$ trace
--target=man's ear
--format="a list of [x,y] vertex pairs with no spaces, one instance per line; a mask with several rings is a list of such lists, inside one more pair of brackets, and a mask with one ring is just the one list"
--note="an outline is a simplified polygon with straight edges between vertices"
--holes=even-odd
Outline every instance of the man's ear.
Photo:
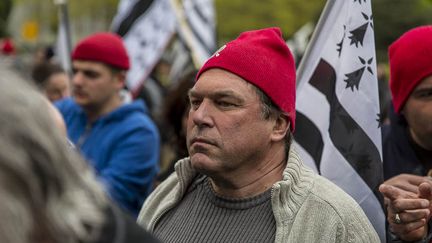
[[115,74],[116,76],[117,81],[119,85],[119,89],[123,89],[125,87],[126,83],[126,71],[122,70],[123,71],[120,71]]
[[287,116],[282,114],[275,119],[274,127],[273,125],[273,130],[271,136],[272,141],[279,141],[284,140],[285,137],[289,129],[290,125],[290,123]]

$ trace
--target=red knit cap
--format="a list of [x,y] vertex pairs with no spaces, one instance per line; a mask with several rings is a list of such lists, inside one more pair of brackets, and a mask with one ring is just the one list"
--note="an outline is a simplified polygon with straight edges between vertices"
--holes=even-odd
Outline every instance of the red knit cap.
[[390,73],[390,87],[392,95],[394,109],[398,113],[400,112],[413,89],[425,78],[432,75],[432,25],[415,28],[405,33],[389,47]]
[[127,52],[122,40],[121,37],[113,33],[107,32],[103,32],[99,33],[96,33],[87,37],[79,42],[73,51],[72,56],[72,60],[81,60],[96,61],[104,63],[123,70],[128,70],[130,66]]
[[2,48],[2,53],[6,55],[11,55],[15,53],[15,48],[11,39],[10,38],[6,38],[3,43]]
[[255,30],[242,33],[238,38],[228,43],[208,59],[197,75],[196,80],[207,70],[214,68],[221,68],[237,75],[261,89],[280,109],[289,114],[289,118],[291,126],[291,130],[294,131],[295,125],[295,110],[296,74],[294,60],[292,55],[285,42],[282,38],[281,32],[279,28],[266,28],[268,29]]

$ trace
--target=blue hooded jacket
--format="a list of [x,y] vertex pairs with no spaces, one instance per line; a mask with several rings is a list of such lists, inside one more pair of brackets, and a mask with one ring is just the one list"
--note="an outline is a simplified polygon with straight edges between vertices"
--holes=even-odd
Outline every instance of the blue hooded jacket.
[[65,119],[69,138],[94,168],[96,172],[106,186],[108,192],[112,199],[136,217],[145,199],[151,192],[154,179],[158,171],[158,167],[160,148],[160,140],[157,128],[147,113],[147,109],[142,101],[136,101],[132,103],[123,105],[110,113],[99,118],[90,124],[82,108],[70,97],[55,103]]

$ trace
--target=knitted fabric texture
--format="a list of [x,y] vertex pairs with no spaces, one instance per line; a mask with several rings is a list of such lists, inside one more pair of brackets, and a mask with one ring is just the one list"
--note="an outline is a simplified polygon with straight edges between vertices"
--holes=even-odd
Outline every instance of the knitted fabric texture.
[[392,95],[393,103],[396,112],[399,114],[410,94],[419,83],[425,78],[432,75],[432,25],[415,28],[405,33],[389,47],[390,73],[390,87]]
[[197,74],[196,80],[199,81],[199,77],[206,71],[213,68],[220,68],[235,74],[254,85],[264,92],[279,108],[288,114],[291,126],[291,130],[294,131],[295,125],[295,108],[296,74],[293,56],[282,37],[280,29],[274,27],[264,29],[245,32],[240,34],[238,38],[228,43],[217,51],[213,56],[209,58]]
[[96,33],[87,37],[78,43],[72,53],[72,59],[76,60],[95,61],[104,63],[123,70],[128,70],[130,66],[128,54],[126,49],[120,36],[113,33],[105,32],[99,32],[101,33]]

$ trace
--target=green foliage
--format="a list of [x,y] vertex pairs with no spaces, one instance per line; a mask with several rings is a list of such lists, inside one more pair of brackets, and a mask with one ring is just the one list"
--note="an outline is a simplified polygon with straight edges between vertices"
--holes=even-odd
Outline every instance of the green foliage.
[[[316,22],[327,0],[215,0],[217,31],[219,46],[227,41],[237,37],[239,33],[247,30],[275,26],[281,27],[285,39],[289,38],[292,34],[307,22]],[[387,48],[396,38],[409,29],[415,26],[432,23],[432,0],[371,0],[373,10],[378,61],[386,61]],[[71,23],[79,23],[76,30],[77,34],[94,30],[88,28],[107,28],[116,12],[119,0],[68,0],[69,8],[69,15]],[[0,0],[0,37],[5,35],[5,21],[12,5],[26,4],[30,10],[26,16],[26,20],[37,20],[42,26],[47,26],[54,34],[57,30],[58,12],[53,0]],[[95,22],[105,23],[102,25],[90,25]]]
[[7,22],[10,11],[12,7],[12,0],[1,0],[0,3],[0,38],[8,35],[6,28],[7,28]]
[[[96,31],[104,31],[108,30],[112,20],[117,10],[117,7],[119,0],[66,0],[69,16],[69,22],[71,26],[72,41],[90,33]],[[59,9],[54,0],[8,0],[9,1],[13,1],[15,6],[25,11],[25,15],[21,15],[17,21],[16,19],[16,25],[20,27],[24,23],[27,21],[33,21],[37,23],[40,31],[37,43],[49,43],[53,41],[57,33],[59,21]],[[0,0],[1,3],[6,0]]]
[[117,7],[119,0],[69,0],[69,7],[70,15],[74,17],[74,18],[89,17],[89,16],[96,17],[100,20],[106,21],[107,23],[111,23],[111,21],[117,11]]
[[314,22],[318,19],[326,0],[310,0],[306,1],[302,0],[268,0],[264,1],[260,0],[215,0],[217,19],[217,30],[219,42],[223,43],[236,37],[239,33],[247,30],[256,29],[273,26],[277,26],[281,28],[286,39],[290,36],[303,25],[311,20]]
[[390,44],[406,31],[414,27],[432,23],[432,0],[376,0],[372,2],[374,18],[377,55],[379,61],[387,62],[387,49]]

